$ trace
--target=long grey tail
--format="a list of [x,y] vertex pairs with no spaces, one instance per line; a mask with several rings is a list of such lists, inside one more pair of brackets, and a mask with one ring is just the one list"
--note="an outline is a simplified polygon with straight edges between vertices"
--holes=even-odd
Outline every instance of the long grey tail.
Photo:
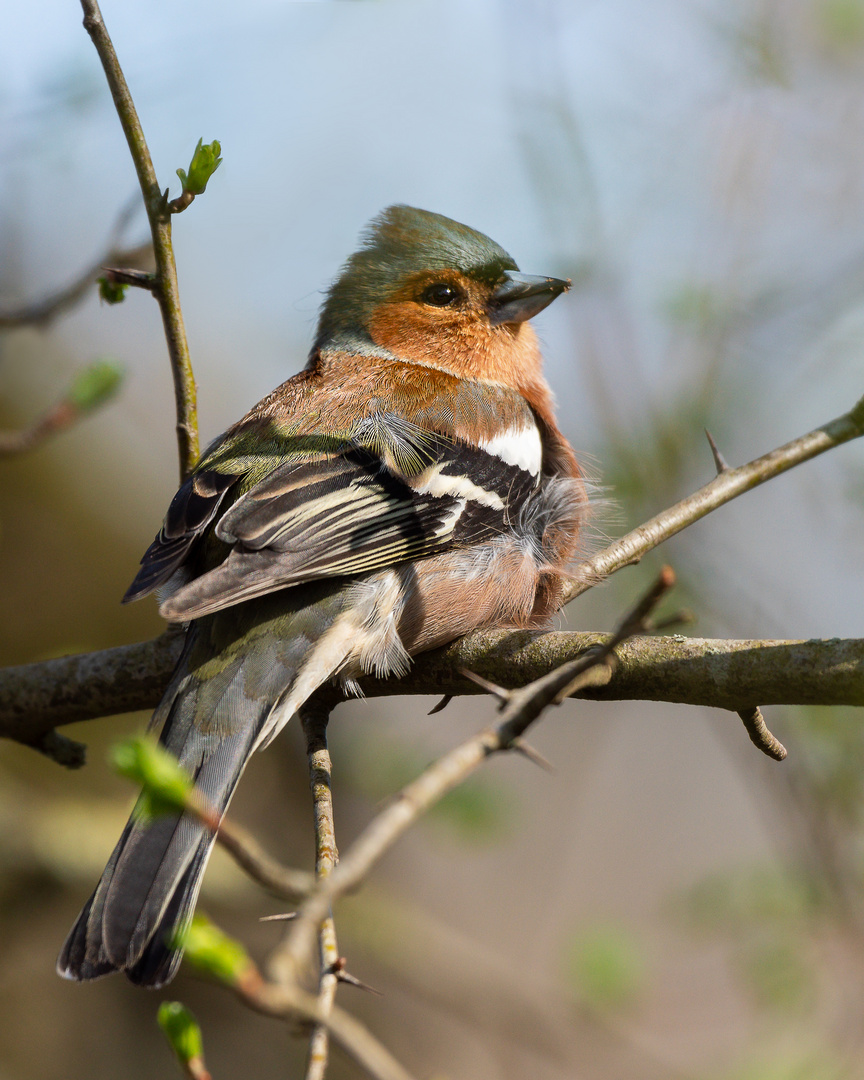
[[[198,790],[221,814],[226,810],[249,757],[259,744],[263,745],[324,681],[337,673],[367,615],[344,610],[345,590],[328,583],[298,591],[296,618],[288,618],[285,598],[279,593],[193,622],[175,675],[154,717],[154,725],[165,719],[160,741],[195,779]],[[178,928],[192,915],[214,838],[202,825],[182,814],[146,820],[134,811],[89,902],[85,905],[58,958],[59,975],[82,982],[121,970],[136,984],[157,987],[171,980],[180,962],[182,951],[172,947]]]
[[[74,980],[89,980],[122,970],[132,982],[156,988],[173,978],[183,953],[170,945],[178,929],[191,916],[215,837],[194,819],[179,814],[147,819],[133,813],[96,888],[66,940],[57,962],[58,974]],[[223,814],[272,708],[275,694],[250,695],[242,661],[235,660],[227,669],[201,683],[192,675],[180,675],[168,692],[163,707],[169,712],[160,741],[195,778],[198,790]]]

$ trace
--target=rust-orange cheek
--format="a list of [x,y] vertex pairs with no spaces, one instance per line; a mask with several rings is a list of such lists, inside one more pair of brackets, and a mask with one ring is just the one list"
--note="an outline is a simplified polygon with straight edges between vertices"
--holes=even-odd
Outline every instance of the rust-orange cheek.
[[494,381],[518,388],[535,383],[540,373],[540,356],[533,330],[526,324],[515,327],[493,328],[475,314],[444,311],[427,311],[412,300],[380,305],[369,320],[368,331],[374,342],[402,359],[440,368],[461,377]]

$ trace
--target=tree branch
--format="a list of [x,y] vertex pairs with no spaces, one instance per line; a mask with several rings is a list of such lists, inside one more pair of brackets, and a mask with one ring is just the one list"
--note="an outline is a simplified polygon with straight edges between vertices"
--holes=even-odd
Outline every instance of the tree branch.
[[319,881],[315,890],[302,904],[283,949],[283,955],[295,973],[301,971],[312,948],[316,931],[334,900],[357,887],[386,851],[431,807],[462,782],[493,754],[511,749],[548,706],[559,702],[563,694],[573,693],[597,681],[592,678],[595,669],[616,666],[617,649],[627,638],[646,632],[650,615],[662,596],[674,584],[675,576],[669,567],[665,567],[656,581],[612,635],[580,658],[563,664],[527,685],[511,692],[499,687],[492,688],[502,702],[500,720],[443,755],[397,795],[370,823],[355,840],[345,857],[328,877]]
[[196,389],[179,298],[179,291],[171,235],[171,216],[167,210],[166,197],[161,192],[141,124],[118,59],[96,0],[81,0],[85,27],[99,55],[136,170],[150,227],[157,269],[158,287],[152,291],[159,304],[174,379],[177,434],[181,481],[190,472],[199,456]]
[[0,329],[11,329],[27,326],[44,327],[65,311],[79,303],[86,295],[107,264],[115,263],[124,266],[136,266],[152,255],[151,243],[129,248],[119,248],[113,245],[97,260],[83,271],[65,287],[29,304],[0,311]]
[[[597,700],[652,700],[721,708],[737,712],[754,703],[864,706],[864,639],[764,640],[700,639],[676,635],[627,641],[618,649],[619,665],[606,685],[583,690],[579,696]],[[0,736],[28,743],[61,725],[138,710],[153,710],[160,700],[182,648],[182,631],[172,628],[156,640],[0,670]],[[360,682],[366,696],[478,694],[484,692],[458,669],[467,669],[507,688],[517,687],[605,642],[607,635],[596,632],[485,631],[472,634],[445,648],[416,657],[412,670],[401,679],[381,680],[366,677]],[[330,707],[343,699],[334,688],[326,688],[320,697]]]
[[[336,866],[338,859],[333,812],[331,778],[331,763],[326,737],[328,713],[325,709],[307,707],[303,710],[302,721],[307,744],[307,754],[314,808],[316,847],[315,871],[319,881],[327,878]],[[330,911],[319,926],[319,961],[318,1010],[324,1020],[332,1015],[338,982],[339,956],[333,915]],[[310,1036],[306,1065],[305,1080],[325,1080],[329,1055],[329,1033],[326,1024],[319,1022],[314,1027]]]
[[848,413],[740,467],[723,469],[713,480],[694,493],[628,533],[579,566],[565,590],[564,603],[570,601],[616,571],[639,562],[645,554],[669,538],[731,500],[800,464],[846,442],[864,435],[864,397]]
[[318,999],[292,983],[273,983],[264,980],[256,968],[250,967],[245,978],[233,987],[238,996],[252,1009],[264,1015],[295,1022],[299,1014],[317,1024],[324,1024],[350,1057],[377,1080],[412,1080],[411,1076],[361,1023],[336,1006],[326,1018],[320,1010]]

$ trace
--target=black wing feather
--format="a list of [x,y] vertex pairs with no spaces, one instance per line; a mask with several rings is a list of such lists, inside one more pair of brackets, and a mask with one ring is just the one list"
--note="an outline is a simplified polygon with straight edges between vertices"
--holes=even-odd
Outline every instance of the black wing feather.
[[[411,470],[401,474],[391,446],[370,447],[345,442],[341,451],[284,460],[219,513],[223,500],[239,477],[209,470],[196,474],[181,487],[170,506],[163,528],[146,555],[126,599],[134,599],[165,583],[188,559],[194,545],[208,530],[228,548],[217,565],[206,568],[164,601],[160,610],[165,618],[184,622],[279,589],[315,579],[363,574],[411,559],[423,558],[450,547],[489,540],[513,527],[519,510],[535,489],[538,477],[482,449],[426,432],[422,448],[410,458]],[[408,460],[404,430],[398,428],[400,461]],[[376,436],[389,431],[389,421],[378,424]]]
[[123,603],[139,599],[166,583],[184,562],[193,546],[216,516],[223,498],[239,477],[214,470],[205,470],[191,476],[182,484],[170,504],[163,526],[141,560],[141,568],[123,598]]

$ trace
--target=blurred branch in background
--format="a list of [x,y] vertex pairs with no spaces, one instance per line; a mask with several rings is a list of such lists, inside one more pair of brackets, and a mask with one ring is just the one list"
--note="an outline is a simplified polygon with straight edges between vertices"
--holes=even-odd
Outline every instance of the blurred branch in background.
[[46,327],[56,318],[65,313],[86,298],[92,286],[107,266],[114,264],[145,272],[152,261],[152,247],[150,242],[132,247],[109,246],[103,255],[65,287],[38,300],[16,308],[0,309],[0,329],[13,329],[26,326]]
[[112,361],[99,361],[78,373],[63,398],[29,426],[19,431],[8,432],[0,431],[0,457],[12,456],[31,451],[53,436],[68,428],[109,401],[118,391],[123,379],[122,369]]

